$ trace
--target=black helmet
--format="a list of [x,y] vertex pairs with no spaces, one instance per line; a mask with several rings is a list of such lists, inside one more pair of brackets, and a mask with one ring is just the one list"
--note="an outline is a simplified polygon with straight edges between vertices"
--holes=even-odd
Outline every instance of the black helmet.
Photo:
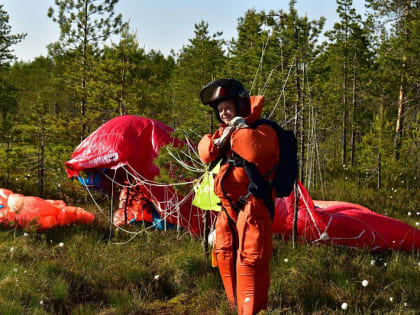
[[201,90],[200,95],[201,100],[204,105],[209,105],[213,107],[215,111],[218,120],[223,123],[219,115],[218,111],[217,106],[221,101],[229,99],[233,100],[235,104],[236,114],[242,117],[247,117],[250,113],[250,98],[248,93],[240,81],[229,78],[224,79],[219,79],[212,82],[208,84]]

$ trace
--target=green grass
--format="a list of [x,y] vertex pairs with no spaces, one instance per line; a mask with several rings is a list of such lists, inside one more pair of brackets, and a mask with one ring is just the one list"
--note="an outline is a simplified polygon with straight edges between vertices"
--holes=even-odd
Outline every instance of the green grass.
[[[236,314],[229,309],[217,268],[211,268],[209,258],[204,255],[201,241],[192,239],[183,231],[178,233],[174,230],[166,232],[150,231],[141,233],[131,240],[129,234],[109,229],[103,217],[98,213],[98,219],[93,226],[72,226],[49,231],[43,234],[32,233],[4,228],[0,230],[0,314],[222,314]],[[412,314],[420,312],[420,253],[389,252],[373,254],[367,251],[300,243],[297,249],[292,249],[292,244],[276,237],[271,265],[271,282],[268,314],[291,313],[340,313],[342,303],[348,303],[347,313],[395,313]],[[385,196],[386,191],[379,192],[368,188],[361,190],[356,185],[349,183],[335,183],[336,187],[326,198],[360,203],[376,211],[390,215],[414,226],[420,219],[417,213],[418,196],[407,190],[401,190],[391,198]],[[86,210],[97,211],[87,203]],[[368,286],[362,287],[362,280],[368,280]],[[132,230],[142,231],[142,227],[136,226]],[[407,215],[408,211],[412,211],[412,216]]]

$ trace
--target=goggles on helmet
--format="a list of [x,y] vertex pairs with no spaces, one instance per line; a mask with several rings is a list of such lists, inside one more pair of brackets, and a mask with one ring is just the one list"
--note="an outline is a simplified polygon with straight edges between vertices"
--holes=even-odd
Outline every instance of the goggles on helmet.
[[249,95],[242,83],[237,80],[228,78],[229,79],[219,79],[208,84],[201,90],[200,95],[201,102],[205,105],[209,105],[213,106],[217,105],[220,101],[231,98],[235,99],[239,97],[239,98],[248,99]]

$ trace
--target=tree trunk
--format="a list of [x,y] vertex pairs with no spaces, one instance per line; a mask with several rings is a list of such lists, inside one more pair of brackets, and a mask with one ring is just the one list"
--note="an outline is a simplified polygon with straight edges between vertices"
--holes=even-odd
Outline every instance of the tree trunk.
[[125,90],[126,72],[126,63],[127,61],[125,56],[123,56],[123,62],[121,82],[120,87],[121,87],[121,91],[119,103],[119,107],[120,115],[125,115],[127,114],[127,110],[124,103],[125,101]]
[[9,187],[10,179],[10,169],[9,165],[10,149],[10,144],[11,138],[10,131],[7,137],[7,141],[6,158],[6,181],[5,186],[8,190]]
[[343,68],[344,73],[343,78],[343,109],[342,130],[342,165],[346,164],[347,139],[347,99],[346,95],[347,89],[347,74],[346,55],[345,58]]
[[381,174],[381,153],[378,153],[377,160],[377,171],[378,175],[377,182],[377,188],[378,190],[381,189],[382,185]]
[[397,161],[400,157],[400,151],[402,144],[403,118],[405,107],[406,86],[407,82],[406,75],[406,66],[405,61],[406,63],[406,58],[404,55],[403,59],[401,79],[398,104],[398,113],[395,132],[396,130],[394,145],[395,143],[395,158]]
[[348,25],[347,4],[345,7],[346,12],[345,17],[345,30],[344,47],[344,51],[343,74],[343,108],[342,129],[342,165],[346,164],[347,156],[347,49],[348,29]]
[[44,188],[45,158],[45,131],[44,120],[45,119],[41,118],[41,125],[38,130],[39,147],[38,158],[38,179],[39,195],[42,199],[44,196]]
[[305,85],[305,63],[301,66],[303,67],[303,71],[302,88],[300,92],[300,96],[301,102],[300,111],[301,115],[300,116],[300,154],[299,163],[300,161],[299,170],[299,180],[303,183],[305,179],[304,176],[305,161],[304,157],[305,153],[305,147],[304,143],[305,143],[304,139],[305,135]]
[[395,132],[396,130],[394,145],[395,143],[395,159],[399,161],[400,155],[400,151],[402,144],[402,138],[404,117],[405,105],[406,94],[407,80],[407,69],[406,65],[407,61],[407,56],[404,54],[406,53],[409,41],[409,34],[407,24],[411,21],[407,21],[411,8],[411,1],[406,1],[404,5],[404,15],[405,23],[403,32],[404,38],[404,43],[403,47],[404,55],[402,56],[401,73],[401,81],[399,94],[398,107],[398,113]]
[[84,35],[82,47],[82,82],[81,86],[82,90],[82,95],[80,112],[81,118],[80,116],[81,122],[81,140],[83,140],[85,136],[86,128],[86,123],[85,118],[86,114],[87,94],[86,88],[87,74],[87,50],[88,42],[87,38],[88,28],[87,24],[88,18],[88,1],[85,1],[84,14],[84,23],[83,27],[84,29]]
[[355,156],[355,147],[356,127],[356,107],[357,103],[356,101],[357,97],[356,82],[356,72],[355,65],[354,63],[353,70],[353,88],[352,95],[353,93],[352,102],[352,119],[351,130],[352,128],[351,135],[351,166],[355,165],[354,164]]
[[[300,86],[299,77],[300,79],[299,70],[299,59],[300,58],[296,57],[296,94],[295,115],[294,132],[297,139],[300,139],[299,132],[299,112],[300,92]],[[296,180],[294,190],[295,196],[294,215],[292,232],[292,236],[293,248],[297,248],[297,235],[298,231],[297,230],[298,208],[298,200],[299,198],[297,181]],[[300,162],[298,156],[298,171],[297,178],[300,179]],[[300,140],[297,144],[299,145]]]

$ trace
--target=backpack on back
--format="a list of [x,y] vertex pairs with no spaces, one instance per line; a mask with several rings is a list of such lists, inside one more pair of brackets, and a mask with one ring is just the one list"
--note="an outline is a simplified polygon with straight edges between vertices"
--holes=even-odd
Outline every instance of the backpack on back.
[[276,197],[288,197],[292,191],[297,175],[298,170],[297,153],[297,141],[293,132],[288,130],[283,129],[280,125],[273,121],[265,119],[259,119],[250,126],[250,127],[254,129],[263,124],[268,125],[275,130],[279,143],[279,163],[267,174],[260,174],[260,176],[267,177],[273,172],[275,173],[271,183],[276,193]]

